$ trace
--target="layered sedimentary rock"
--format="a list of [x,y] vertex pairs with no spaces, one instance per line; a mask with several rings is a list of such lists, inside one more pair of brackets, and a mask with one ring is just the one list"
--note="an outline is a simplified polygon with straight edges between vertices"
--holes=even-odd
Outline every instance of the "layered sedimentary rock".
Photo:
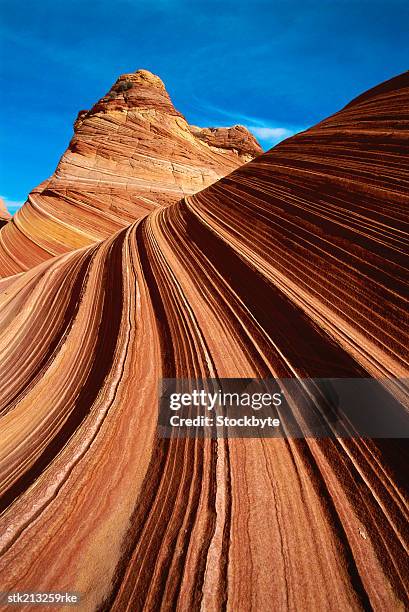
[[0,276],[6,276],[26,270],[48,258],[104,239],[154,208],[178,201],[184,194],[191,194],[209,185],[262,152],[261,147],[246,128],[239,126],[209,129],[191,128],[183,116],[174,107],[160,78],[144,69],[121,76],[106,95],[89,111],[80,111],[74,126],[74,135],[53,176],[32,191],[22,209],[14,216],[13,221],[0,235]]
[[285,142],[204,191],[148,215],[99,244],[57,257],[18,277],[3,281],[0,314],[0,364],[2,427],[0,463],[2,501],[0,574],[2,590],[72,590],[82,592],[81,610],[404,610],[407,603],[407,490],[404,477],[408,458],[406,441],[360,439],[159,439],[156,427],[159,377],[379,377],[401,404],[402,413],[408,409],[408,319],[407,302],[409,170],[408,141],[409,80],[407,75],[367,94],[317,126]]
[[4,225],[6,223],[11,219],[11,215],[8,211],[4,201],[1,197],[0,200],[0,227]]

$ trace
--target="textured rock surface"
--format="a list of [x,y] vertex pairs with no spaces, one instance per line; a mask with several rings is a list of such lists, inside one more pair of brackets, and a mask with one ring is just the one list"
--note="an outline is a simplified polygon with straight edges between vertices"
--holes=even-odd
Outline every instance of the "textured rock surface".
[[11,215],[8,211],[4,201],[1,197],[0,200],[0,227],[5,224],[5,223],[11,219]]
[[291,139],[202,192],[168,207],[156,210],[104,242],[59,257],[13,279],[3,279],[0,314],[0,365],[2,434],[0,441],[0,470],[3,513],[0,518],[2,590],[77,590],[83,593],[82,610],[272,610],[404,610],[407,606],[407,489],[404,483],[409,450],[405,440],[319,439],[160,440],[156,433],[158,378],[206,376],[358,377],[370,375],[389,378],[390,390],[408,410],[408,385],[395,377],[409,377],[407,292],[408,244],[408,136],[409,82],[406,76],[370,93],[314,128]]
[[145,70],[121,76],[108,93],[89,112],[81,110],[75,123],[74,135],[53,176],[31,192],[23,208],[14,216],[13,221],[0,235],[0,276],[7,276],[28,269],[50,257],[104,239],[156,207],[178,201],[184,194],[191,194],[209,185],[262,152],[261,147],[247,129],[239,126],[209,130],[191,129],[185,119],[174,107],[160,78]]
[[237,125],[229,128],[200,128],[196,126],[190,126],[190,130],[193,135],[209,145],[210,147],[222,150],[237,152],[240,158],[245,162],[249,161],[262,152],[261,150],[255,148],[255,140],[253,136],[249,137],[249,131],[243,126]]

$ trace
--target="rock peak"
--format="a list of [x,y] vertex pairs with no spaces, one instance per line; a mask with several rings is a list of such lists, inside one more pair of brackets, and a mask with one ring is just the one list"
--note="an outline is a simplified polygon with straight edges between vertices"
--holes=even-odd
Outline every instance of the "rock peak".
[[81,112],[75,124],[76,129],[84,118],[100,112],[120,111],[124,111],[136,109],[141,110],[152,110],[161,112],[171,116],[182,116],[174,107],[163,82],[160,77],[144,69],[138,69],[136,72],[123,74],[118,78],[106,95],[101,98],[88,113]]
[[[220,127],[200,128],[188,125],[184,117],[174,106],[163,82],[160,77],[145,69],[139,69],[134,72],[120,75],[107,94],[100,99],[89,111],[80,111],[74,125],[75,134],[79,131],[83,123],[97,114],[101,114],[131,111],[155,116],[162,128],[169,120],[178,122],[177,129],[183,131],[178,135],[189,139],[193,136],[210,147],[237,155],[243,163],[262,153],[262,148],[247,128],[238,124],[232,127]],[[172,124],[171,131],[176,127]]]
[[[11,254],[0,246],[0,276],[8,276],[33,266],[50,257],[97,242],[108,237],[159,206],[168,206],[207,187],[262,152],[254,137],[244,128],[198,128],[190,125],[180,112],[176,111],[161,79],[150,71],[141,69],[120,76],[105,95],[89,110],[80,110],[74,125],[74,134],[53,175],[33,190],[27,201],[11,223],[5,223],[6,212],[0,201],[0,219],[5,218],[2,233],[7,231],[7,244],[13,244],[17,250],[21,248],[19,223],[28,224],[30,236],[26,241],[24,251],[27,259],[22,263],[19,253]],[[43,215],[36,212],[40,209],[48,212]]]
[[125,81],[128,81],[135,85],[149,86],[166,91],[165,85],[164,84],[160,77],[147,70],[143,69],[138,69],[133,73],[129,73],[121,75],[118,79],[117,83]]

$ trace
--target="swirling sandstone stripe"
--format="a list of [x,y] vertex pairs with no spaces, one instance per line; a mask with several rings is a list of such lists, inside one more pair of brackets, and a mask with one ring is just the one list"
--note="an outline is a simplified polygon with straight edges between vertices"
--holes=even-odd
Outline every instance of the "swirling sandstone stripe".
[[4,510],[0,517],[2,590],[22,588],[40,590],[74,589],[83,592],[82,610],[249,610],[404,609],[407,604],[407,486],[403,467],[409,458],[406,441],[350,439],[316,440],[229,439],[207,440],[159,440],[156,430],[158,382],[159,377],[334,376],[389,376],[389,389],[407,410],[408,343],[407,288],[407,115],[409,88],[407,76],[364,96],[311,130],[284,143],[200,193],[152,213],[99,244],[62,255],[2,285],[1,305],[0,372],[11,382],[2,388],[0,466]]

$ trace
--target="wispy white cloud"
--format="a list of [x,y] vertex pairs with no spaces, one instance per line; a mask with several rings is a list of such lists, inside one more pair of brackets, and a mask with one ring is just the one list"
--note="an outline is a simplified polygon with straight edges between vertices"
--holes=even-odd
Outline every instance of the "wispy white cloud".
[[273,127],[246,125],[247,128],[258,138],[267,142],[274,144],[280,141],[293,135],[296,132],[287,128],[281,127]]
[[21,201],[11,200],[6,197],[2,195],[0,195],[0,200],[2,200],[10,213],[10,214],[14,214],[24,203],[24,201]]
[[238,122],[244,125],[250,124],[261,127],[266,125],[266,120],[260,119],[262,118],[253,117],[238,111],[227,110],[205,101],[201,101],[197,96],[193,95],[192,98],[194,101],[196,108],[202,112],[206,116],[215,116],[224,117],[229,120],[229,123]]

